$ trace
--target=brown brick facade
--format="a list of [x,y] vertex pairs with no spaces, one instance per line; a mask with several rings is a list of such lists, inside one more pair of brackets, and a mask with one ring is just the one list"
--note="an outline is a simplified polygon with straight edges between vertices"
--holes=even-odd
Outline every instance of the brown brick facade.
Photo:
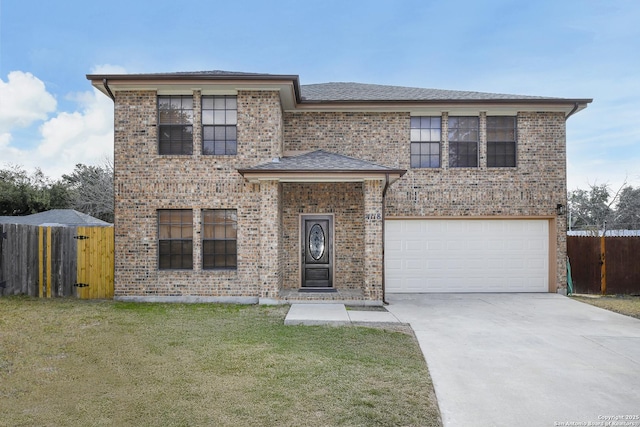
[[[282,112],[278,91],[238,91],[238,153],[234,156],[210,156],[201,154],[200,90],[194,91],[194,155],[158,155],[157,130],[157,91],[117,91],[115,102],[115,232],[116,251],[115,296],[210,297],[243,297],[266,301],[279,300],[282,290],[295,290],[300,286],[299,253],[299,218],[302,213],[332,213],[335,219],[335,289],[358,293],[366,300],[382,301],[383,180],[367,180],[360,182],[279,182],[273,179],[250,184],[236,170],[267,162],[286,153],[320,149],[408,171],[387,193],[385,209],[387,217],[547,217],[556,230],[557,284],[565,284],[566,225],[564,217],[556,217],[556,204],[565,200],[566,186],[565,122],[563,113],[517,113],[517,168],[486,168],[486,114],[479,110],[480,123],[479,168],[449,168],[446,137],[442,144],[442,169],[410,169],[410,114],[406,112]],[[237,270],[202,270],[201,209],[236,209],[238,217],[237,244]],[[157,209],[193,209],[193,270],[158,270]],[[448,114],[443,112],[442,134],[446,135]]]
[[[487,168],[486,163],[486,113],[479,111],[480,125],[479,168],[449,168],[447,139],[448,113],[442,113],[442,169],[410,169],[409,114],[401,113],[285,113],[285,151],[311,150],[320,148],[390,166],[408,169],[407,173],[388,189],[385,208],[387,217],[508,217],[538,217],[549,218],[557,239],[557,255],[556,280],[559,285],[566,283],[566,225],[564,216],[556,218],[556,205],[566,199],[566,139],[564,113],[520,112],[517,117],[517,166],[513,168]],[[384,129],[370,130],[378,126]]]

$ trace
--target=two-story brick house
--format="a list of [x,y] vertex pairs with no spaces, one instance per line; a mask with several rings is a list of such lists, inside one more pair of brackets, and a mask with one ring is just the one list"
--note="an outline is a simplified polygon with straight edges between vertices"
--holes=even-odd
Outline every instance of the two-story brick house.
[[386,292],[553,292],[566,286],[566,219],[563,211],[566,204],[566,118],[587,106],[591,99],[567,99],[345,83],[300,85],[298,76],[219,72],[87,76],[94,86],[115,100],[115,295],[120,299],[227,301],[272,303],[302,300],[323,300],[381,304]]

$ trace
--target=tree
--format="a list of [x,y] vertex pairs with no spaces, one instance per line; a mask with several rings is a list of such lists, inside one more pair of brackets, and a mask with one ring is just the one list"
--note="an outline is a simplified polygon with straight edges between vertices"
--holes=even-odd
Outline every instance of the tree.
[[610,194],[610,189],[608,184],[597,185],[595,183],[591,185],[589,190],[578,189],[568,192],[569,215],[570,221],[569,227],[573,229],[597,231],[603,228],[606,221],[611,218],[613,211],[609,202]]
[[74,209],[101,219],[108,222],[113,222],[114,218],[113,166],[113,163],[109,160],[105,160],[102,166],[89,166],[82,164],[77,164],[72,174],[68,175],[63,175],[63,179],[72,191],[72,201],[71,205]]
[[[0,170],[0,215],[26,215],[45,211],[54,207],[68,207],[69,198],[68,195],[68,190],[63,184],[59,183],[52,184],[50,180],[43,173],[40,169],[36,169],[33,174],[29,175],[21,166],[12,165],[6,169]],[[55,186],[55,191],[51,190]]]
[[608,184],[590,184],[589,190],[578,189],[568,192],[569,216],[569,228],[576,230],[586,230],[596,232],[609,229],[629,229],[640,230],[640,189],[627,186],[625,181],[614,195]]
[[627,185],[620,193],[619,200],[616,210],[615,227],[618,229],[640,230],[640,187],[636,188]]

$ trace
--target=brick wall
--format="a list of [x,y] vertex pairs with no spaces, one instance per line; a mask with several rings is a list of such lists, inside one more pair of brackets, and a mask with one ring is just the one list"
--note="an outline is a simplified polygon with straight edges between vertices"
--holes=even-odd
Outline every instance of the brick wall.
[[[448,130],[448,114],[443,112],[442,133],[442,169],[410,169],[410,156],[409,114],[405,113],[285,113],[285,150],[306,150],[323,149],[389,166],[407,169],[406,175],[391,186],[387,194],[386,216],[418,217],[539,216],[555,218],[557,202],[566,204],[566,145],[565,122],[563,113],[520,112],[517,119],[517,168],[486,168],[486,113],[479,113],[481,127],[478,168],[448,168],[448,145],[445,136]],[[566,281],[565,261],[566,247],[566,218],[559,217],[550,223],[556,227],[557,245],[557,283],[563,285]]]
[[[156,93],[152,91],[117,91],[115,109],[116,296],[166,296],[175,295],[276,297],[277,288],[296,289],[299,285],[299,213],[335,213],[336,287],[340,289],[361,289],[369,299],[381,299],[381,222],[376,219],[375,205],[381,196],[380,182],[354,183],[267,183],[260,185],[247,183],[235,170],[269,161],[287,151],[325,150],[407,170],[407,174],[392,186],[387,194],[386,215],[411,217],[544,216],[555,219],[556,203],[565,203],[565,126],[563,113],[520,113],[518,117],[517,168],[486,168],[485,132],[481,132],[479,168],[447,168],[447,142],[443,142],[442,169],[410,169],[409,113],[282,113],[277,91],[239,91],[238,96],[238,154],[234,156],[206,156],[201,154],[200,91],[194,91],[194,148],[192,156],[159,156],[157,145]],[[201,270],[200,209],[238,209],[238,270]],[[169,271],[157,269],[157,209],[194,209],[194,270]],[[550,221],[557,230],[557,283],[565,282],[564,262],[566,250],[565,217]],[[448,117],[444,114],[442,133],[446,135]],[[479,114],[481,126],[486,122],[485,114]],[[364,218],[373,213],[371,224]]]
[[284,113],[284,132],[285,150],[296,151],[302,151],[319,149],[378,163],[393,167],[408,169],[409,165],[410,134],[409,123],[409,113]]
[[[260,296],[261,288],[260,224],[262,211],[260,187],[245,181],[235,169],[267,161],[281,152],[283,123],[278,94],[274,92],[238,92],[238,156],[210,156],[201,154],[200,93],[194,91],[194,154],[190,156],[158,155],[157,138],[156,91],[120,92],[116,93],[115,112],[115,241],[116,253],[115,296]],[[200,209],[238,209],[238,270],[205,270],[201,269]],[[157,209],[194,209],[194,270],[157,270]],[[260,121],[250,120],[249,117],[261,117]]]

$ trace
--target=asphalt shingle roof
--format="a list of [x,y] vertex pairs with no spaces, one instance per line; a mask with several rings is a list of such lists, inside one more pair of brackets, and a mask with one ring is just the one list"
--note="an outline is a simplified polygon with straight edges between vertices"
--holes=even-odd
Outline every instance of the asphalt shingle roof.
[[4,216],[0,217],[0,223],[11,224],[41,225],[46,224],[57,224],[69,226],[110,226],[111,224],[86,214],[70,209],[55,209],[25,216]]
[[387,172],[397,171],[399,170],[374,163],[322,150],[317,150],[312,152],[290,157],[283,157],[276,161],[265,163],[241,170],[243,172],[273,171],[320,172],[326,171],[329,172],[348,171]]
[[203,80],[239,80],[243,81],[260,80],[291,80],[294,84],[297,102],[306,103],[340,102],[344,103],[355,102],[469,102],[480,101],[502,103],[515,101],[537,103],[541,102],[564,103],[590,103],[592,99],[570,99],[551,97],[465,91],[422,88],[359,83],[351,82],[337,82],[303,85],[299,84],[299,76],[261,73],[215,70],[208,71],[197,71],[139,74],[87,75],[90,80],[96,81],[105,79],[110,80],[166,79],[173,80],[188,80],[192,79]]
[[489,93],[468,91],[460,91],[394,86],[345,82],[334,82],[318,84],[301,85],[301,96],[303,101],[443,101],[450,100],[463,101],[476,100],[480,101],[493,100],[530,100],[559,99],[537,96],[531,96]]

